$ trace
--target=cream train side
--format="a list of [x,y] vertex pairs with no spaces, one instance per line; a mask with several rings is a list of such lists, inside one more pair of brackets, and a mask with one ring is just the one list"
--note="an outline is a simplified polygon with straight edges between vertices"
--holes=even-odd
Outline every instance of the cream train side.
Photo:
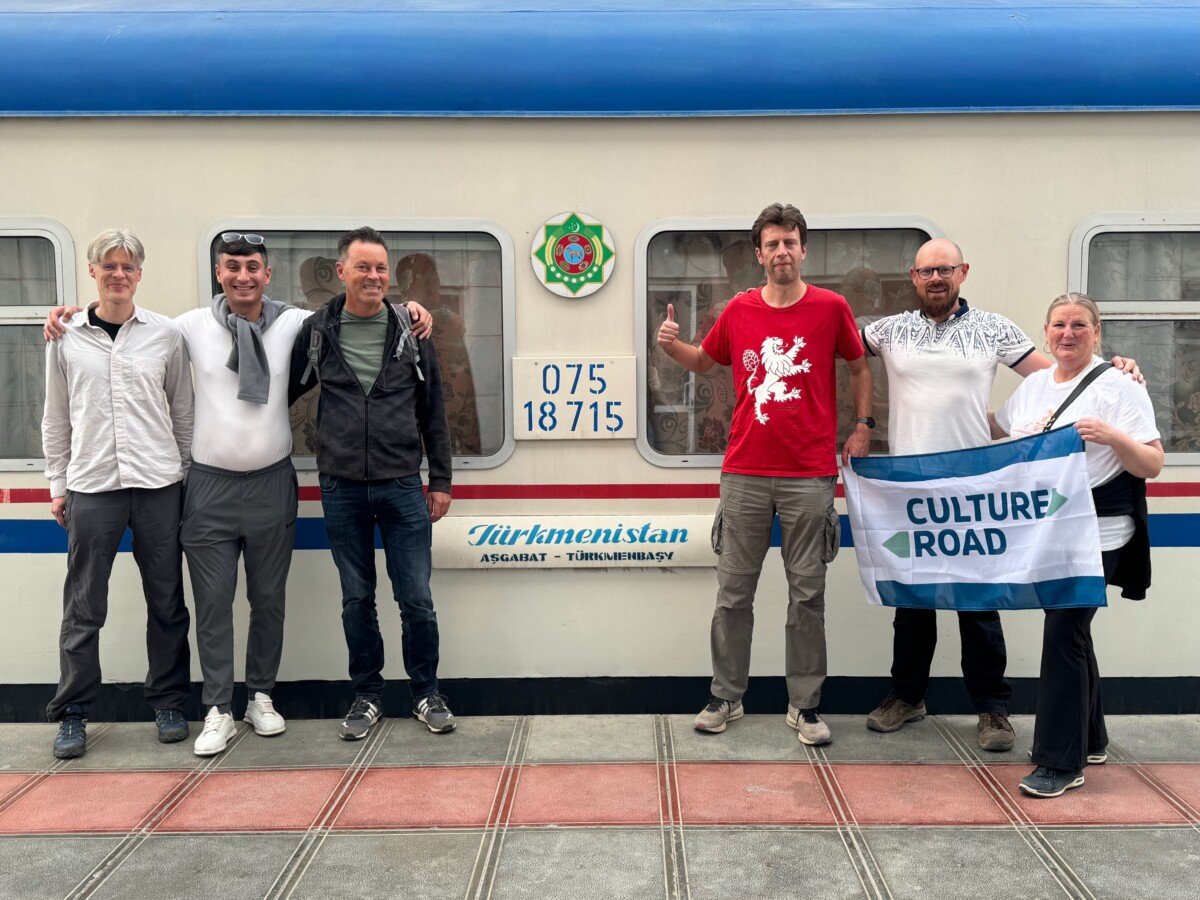
[[[538,6],[523,16],[461,3],[421,17],[423,56],[412,50],[415,3],[367,18],[304,2],[308,25],[277,12],[158,9],[173,37],[156,41],[144,15],[112,2],[0,13],[0,168],[0,326],[5,455],[0,464],[1,718],[36,718],[55,680],[65,539],[50,518],[37,438],[42,358],[38,325],[49,306],[91,298],[82,250],[97,231],[119,223],[141,235],[149,251],[138,301],[174,315],[210,298],[212,243],[223,230],[258,231],[270,241],[274,297],[312,307],[339,290],[329,265],[338,232],[367,222],[389,235],[395,300],[413,296],[435,310],[455,443],[454,506],[435,532],[434,592],[442,635],[441,675],[461,712],[692,710],[705,691],[714,572],[706,545],[715,499],[728,384],[686,377],[655,355],[652,336],[669,301],[694,334],[750,279],[745,233],[755,212],[776,198],[796,203],[810,219],[809,279],[845,293],[864,320],[911,304],[905,272],[925,236],[951,236],[973,264],[963,296],[1011,317],[1038,341],[1046,302],[1066,288],[1087,290],[1103,302],[1108,348],[1137,357],[1147,372],[1169,456],[1151,495],[1155,586],[1143,604],[1113,598],[1093,628],[1114,711],[1200,711],[1200,616],[1193,601],[1200,570],[1200,132],[1197,4],[1116,9],[1080,1],[1058,11],[1028,11],[1023,33],[994,28],[1008,8],[954,9],[930,1],[918,29],[895,3],[876,2],[869,26],[816,3],[783,11],[710,3],[726,26],[711,30],[677,4],[614,5],[569,17]],[[325,545],[307,410],[294,410],[302,499],[279,692],[290,715],[321,714],[344,704],[346,665],[336,573]],[[828,573],[829,712],[866,711],[882,692],[891,656],[891,611],[866,605],[852,553],[843,551]],[[145,664],[141,588],[130,554],[120,553],[112,579],[110,616],[101,637],[108,713],[136,716]],[[616,262],[605,285],[584,297],[551,293],[531,262],[548,220],[569,211],[600,223]],[[759,587],[751,708],[781,707],[783,572],[773,553]],[[1016,707],[1029,704],[1040,651],[1041,616],[1012,612],[1004,615]],[[942,711],[967,706],[958,681],[958,635],[942,624],[931,699]],[[955,83],[918,67],[934,47],[952,63],[999,59]],[[378,604],[390,654],[386,676],[401,680],[399,618],[384,592]],[[1122,28],[1125,67],[1079,48]],[[578,410],[582,425],[572,439],[538,424],[550,400],[558,428]],[[993,404],[1015,388],[1016,375],[1000,373]],[[779,55],[780,47],[811,46],[815,59]],[[479,34],[463,35],[461,14],[479,18]],[[279,50],[269,73],[253,50]],[[604,392],[565,391],[575,377]],[[134,60],[119,79],[107,74],[118,59]],[[543,46],[561,28],[575,44]],[[226,54],[248,53],[234,70]]]

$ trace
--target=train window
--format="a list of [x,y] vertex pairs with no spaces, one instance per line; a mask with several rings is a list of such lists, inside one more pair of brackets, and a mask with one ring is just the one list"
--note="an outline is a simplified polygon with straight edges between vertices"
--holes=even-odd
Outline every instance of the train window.
[[1145,217],[1097,216],[1080,225],[1072,242],[1071,286],[1092,296],[1102,311],[1104,350],[1136,357],[1146,377],[1168,461],[1182,463],[1200,461],[1200,217],[1161,216]]
[[[511,437],[506,427],[507,387],[505,337],[511,330],[511,245],[506,234],[488,227],[452,231],[380,229],[387,243],[391,271],[390,302],[417,301],[434,314],[433,341],[439,360],[455,467],[484,468],[499,465],[511,451]],[[337,241],[347,228],[313,230],[309,229],[254,227],[252,223],[233,222],[211,234],[207,252],[214,256],[222,230],[254,231],[265,236],[272,273],[268,296],[313,310],[344,291],[335,271]],[[315,454],[315,421],[318,387],[291,409],[295,456],[308,458]],[[212,292],[220,291],[209,265]]]
[[[637,284],[641,295],[645,362],[640,415],[640,449],[652,463],[669,466],[719,466],[728,441],[728,431],[734,397],[729,368],[719,366],[704,374],[691,374],[670,360],[656,344],[656,333],[671,303],[683,337],[696,344],[706,335],[731,297],[765,281],[748,236],[752,220],[723,220],[706,228],[684,221],[659,222],[644,231],[639,241]],[[907,272],[920,245],[938,231],[928,223],[907,218],[898,220],[810,220],[804,275],[807,282],[839,292],[849,300],[860,328],[881,317],[914,308],[917,300]],[[874,414],[879,426],[873,434],[872,451],[886,453],[887,391],[886,373],[880,359],[870,358],[875,387]],[[853,409],[848,368],[838,365],[839,442],[850,432]]]
[[41,334],[41,324],[48,309],[66,302],[75,302],[73,244],[63,225],[52,220],[34,219],[0,219],[0,470],[38,470],[43,468],[40,429],[44,400],[44,341]]

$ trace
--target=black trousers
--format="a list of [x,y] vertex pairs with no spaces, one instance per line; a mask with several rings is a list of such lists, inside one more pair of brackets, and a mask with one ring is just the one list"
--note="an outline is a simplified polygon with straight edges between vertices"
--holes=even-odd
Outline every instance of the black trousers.
[[[1097,607],[1046,610],[1032,758],[1035,765],[1075,772],[1082,771],[1088,753],[1100,753],[1107,747],[1108,739],[1103,713],[1100,678],[1090,629]],[[1119,549],[1102,553],[1106,580],[1114,573],[1121,553]]]
[[[1006,665],[1006,649],[999,613],[995,611],[957,613],[962,649],[961,665],[967,691],[977,712],[1007,713],[1007,703],[1011,694],[1011,686],[1004,676]],[[892,675],[893,693],[905,702],[915,705],[924,699],[937,639],[936,611],[897,607],[894,618],[894,635]]]
[[125,527],[132,529],[134,558],[140,570],[148,614],[146,641],[149,663],[144,696],[153,708],[183,708],[190,696],[189,615],[184,601],[179,533],[182,488],[179,483],[158,489],[126,489],[91,494],[67,492],[66,514],[69,542],[63,618],[60,635],[60,679],[56,695],[46,709],[49,721],[58,721],[69,704],[81,705],[86,711],[97,695],[101,682],[99,634],[108,612],[108,581]]

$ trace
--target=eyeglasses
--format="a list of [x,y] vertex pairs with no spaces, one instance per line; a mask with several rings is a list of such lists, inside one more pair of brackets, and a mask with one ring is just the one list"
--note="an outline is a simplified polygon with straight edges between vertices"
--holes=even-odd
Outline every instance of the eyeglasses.
[[959,268],[964,264],[959,264],[953,266],[947,265],[931,267],[910,268],[910,273],[914,274],[921,280],[929,280],[935,273],[944,279],[949,277]]
[[242,240],[251,245],[258,246],[265,244],[265,238],[261,235],[250,233],[225,232],[220,235],[220,239],[226,243],[231,243],[235,241]]
[[127,276],[132,276],[141,268],[131,264],[102,263],[96,266],[106,274],[114,274],[118,271]]

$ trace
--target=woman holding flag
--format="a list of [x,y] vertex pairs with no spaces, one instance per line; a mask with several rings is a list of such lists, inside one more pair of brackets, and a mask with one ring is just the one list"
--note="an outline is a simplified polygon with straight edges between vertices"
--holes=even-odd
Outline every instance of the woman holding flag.
[[[1091,297],[1069,292],[1051,302],[1043,328],[1054,366],[1029,375],[993,418],[993,437],[1024,436],[1072,423],[1085,442],[1088,475],[1097,511],[1105,581],[1121,587],[1124,598],[1143,599],[1151,578],[1144,479],[1156,477],[1162,469],[1164,453],[1146,388],[1095,356],[1100,347],[1100,313]],[[1046,609],[1036,720],[1032,754],[1035,770],[1020,782],[1020,791],[1036,797],[1055,797],[1084,783],[1083,765],[1105,763],[1108,739],[1103,717],[1099,676],[1090,628],[1097,607]]]

